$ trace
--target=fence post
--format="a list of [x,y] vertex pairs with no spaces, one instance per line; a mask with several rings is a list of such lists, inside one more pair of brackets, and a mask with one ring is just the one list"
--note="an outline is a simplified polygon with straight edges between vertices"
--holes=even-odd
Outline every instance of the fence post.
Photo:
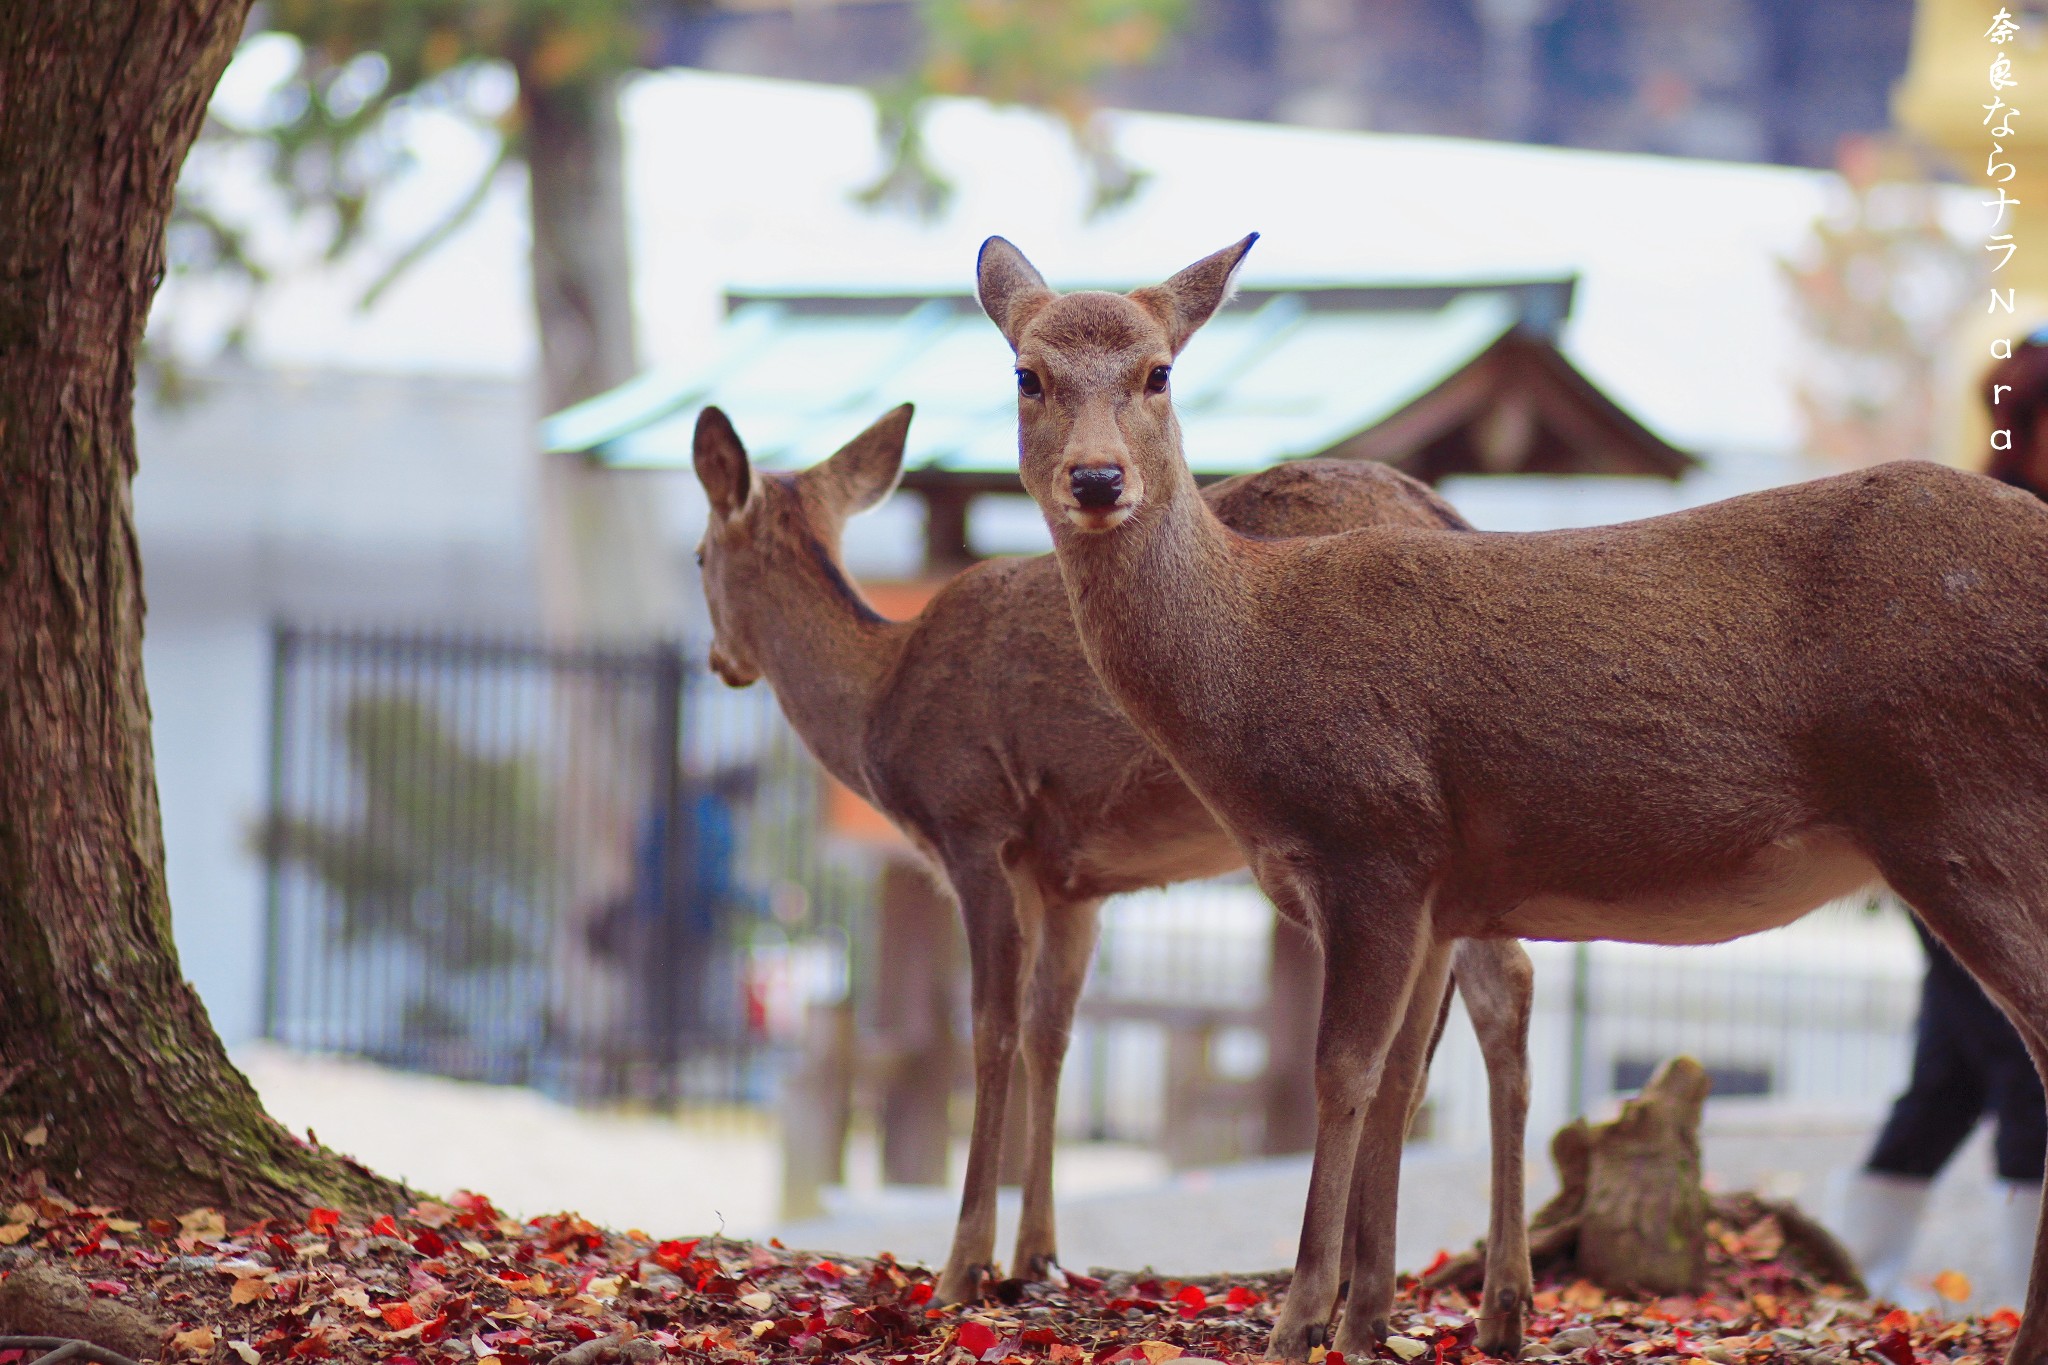
[[801,1058],[785,1083],[782,1127],[783,1171],[781,1218],[789,1222],[823,1214],[822,1187],[844,1183],[844,1154],[849,1124],[854,1063],[854,1013],[850,1001],[811,1005],[805,1016]]
[[273,1041],[279,1038],[279,1000],[283,962],[281,858],[279,845],[285,775],[286,680],[296,641],[294,628],[280,621],[272,621],[266,791],[262,836],[264,887],[263,963],[260,1000],[260,1034]]
[[950,1140],[949,1105],[955,1074],[953,988],[957,970],[957,916],[948,898],[940,893],[922,864],[899,854],[885,860],[879,889],[874,1018],[881,1043],[879,1118],[883,1180],[890,1184],[930,1185],[946,1183]]
[[662,959],[654,1023],[654,1100],[667,1108],[678,1101],[683,1035],[693,1022],[688,1016],[701,991],[687,977],[702,972],[703,963],[680,950],[689,940],[687,920],[697,908],[688,903],[698,890],[695,810],[688,805],[683,783],[682,713],[685,672],[680,645],[667,643],[653,647],[655,802],[659,814],[657,942]]
[[1591,1003],[1592,946],[1584,941],[1573,944],[1569,1022],[1569,1052],[1568,1101],[1569,1117],[1573,1119],[1584,1117],[1590,1107],[1589,1087],[1590,1083],[1589,1028]]

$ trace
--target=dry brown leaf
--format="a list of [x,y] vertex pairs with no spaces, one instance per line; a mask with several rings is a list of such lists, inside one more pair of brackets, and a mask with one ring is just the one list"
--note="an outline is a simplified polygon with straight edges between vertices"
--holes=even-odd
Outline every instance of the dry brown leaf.
[[426,1227],[437,1229],[447,1226],[457,1217],[456,1210],[447,1205],[434,1201],[424,1201],[412,1209],[409,1216],[415,1221]]
[[1775,1215],[1767,1215],[1743,1231],[1741,1253],[1758,1260],[1773,1260],[1779,1257],[1784,1248],[1784,1235],[1781,1224]]
[[179,1218],[180,1228],[185,1236],[202,1240],[218,1240],[225,1237],[227,1231],[223,1217],[218,1211],[211,1208],[193,1209]]
[[24,1203],[18,1203],[11,1206],[6,1210],[5,1221],[11,1223],[34,1223],[38,1217],[37,1210],[31,1205]]
[[105,1224],[107,1229],[115,1233],[125,1235],[141,1231],[142,1224],[132,1220],[113,1218],[107,1218]]
[[234,1305],[243,1305],[254,1301],[271,1298],[272,1288],[267,1277],[262,1275],[246,1275],[237,1278],[231,1288],[230,1299]]
[[371,1307],[367,1289],[358,1283],[337,1288],[331,1295],[333,1301],[353,1308],[365,1314],[373,1314],[377,1311]]
[[239,1340],[228,1342],[229,1346],[246,1365],[260,1365],[261,1359],[260,1353],[250,1342]]
[[1148,1365],[1162,1365],[1163,1362],[1172,1360],[1185,1354],[1183,1348],[1172,1343],[1155,1340],[1148,1340],[1138,1344],[1139,1348],[1144,1355]]
[[0,1225],[0,1245],[10,1245],[20,1242],[29,1235],[32,1230],[30,1224],[23,1222]]
[[176,1333],[171,1340],[172,1349],[181,1353],[199,1356],[210,1355],[218,1343],[212,1327],[203,1325],[197,1328]]
[[21,1139],[23,1144],[30,1148],[39,1148],[45,1145],[48,1139],[48,1131],[46,1126],[39,1124],[23,1134]]

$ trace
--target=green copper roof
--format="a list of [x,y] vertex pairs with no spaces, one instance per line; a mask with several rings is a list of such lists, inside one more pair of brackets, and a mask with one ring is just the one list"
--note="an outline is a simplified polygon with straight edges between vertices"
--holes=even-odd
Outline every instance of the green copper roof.
[[[697,410],[714,402],[730,415],[759,467],[808,467],[898,402],[916,404],[905,467],[965,474],[1015,474],[1016,418],[1011,352],[970,298],[941,297],[762,299],[737,300],[721,330],[714,360],[688,371],[653,372],[546,419],[541,436],[550,451],[591,451],[616,468],[688,467]],[[1199,474],[1230,474],[1321,452],[1377,423],[1449,378],[1519,323],[1550,332],[1569,306],[1570,281],[1398,291],[1365,289],[1265,291],[1242,298],[1199,331],[1175,366],[1176,399],[1190,463]]]

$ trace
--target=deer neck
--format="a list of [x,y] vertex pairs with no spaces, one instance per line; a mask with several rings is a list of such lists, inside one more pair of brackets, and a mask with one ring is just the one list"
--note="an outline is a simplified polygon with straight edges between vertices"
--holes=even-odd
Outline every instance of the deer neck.
[[1228,666],[1230,624],[1245,618],[1240,606],[1245,589],[1236,572],[1241,539],[1214,517],[1184,464],[1164,497],[1154,499],[1120,527],[1105,533],[1089,533],[1064,525],[1054,527],[1055,547],[1079,632],[1090,660],[1120,704],[1141,728],[1158,734],[1203,713],[1202,693],[1213,693],[1214,671]]
[[863,731],[877,699],[900,658],[912,626],[883,619],[855,589],[841,567],[835,537],[811,540],[807,554],[772,576],[760,607],[759,664],[791,726],[822,765],[837,779],[865,797],[870,793],[861,757]]

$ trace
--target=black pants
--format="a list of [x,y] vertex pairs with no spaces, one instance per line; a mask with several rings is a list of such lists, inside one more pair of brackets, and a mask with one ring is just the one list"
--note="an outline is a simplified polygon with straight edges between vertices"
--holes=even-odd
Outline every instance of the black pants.
[[1910,1084],[1894,1105],[1866,1165],[1873,1172],[1932,1178],[1963,1143],[1987,1110],[1996,1117],[1995,1154],[1998,1175],[2006,1180],[2041,1181],[2048,1138],[2048,1104],[2030,1055],[2011,1023],[1966,970],[1914,919],[1930,961],[1923,986]]

